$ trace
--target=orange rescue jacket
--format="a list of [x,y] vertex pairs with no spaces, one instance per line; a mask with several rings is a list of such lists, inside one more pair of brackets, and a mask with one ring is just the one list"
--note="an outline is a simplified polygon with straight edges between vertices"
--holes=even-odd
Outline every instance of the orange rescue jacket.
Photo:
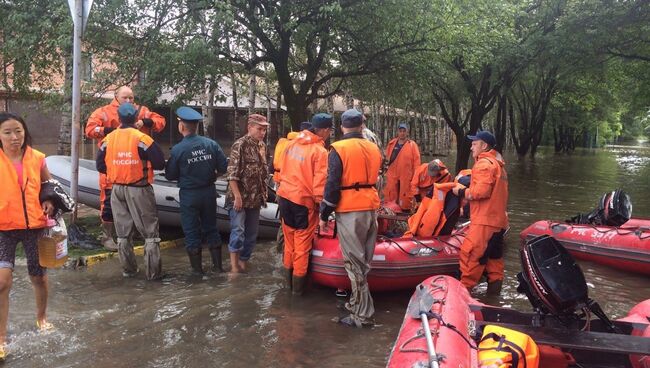
[[440,171],[438,177],[431,177],[428,173],[428,167],[429,163],[422,163],[416,170],[411,181],[411,196],[419,195],[423,198],[427,195],[428,191],[432,188],[434,183],[444,183],[451,182],[453,179],[444,165],[439,160]]
[[112,132],[103,140],[102,144],[105,145],[106,153],[105,159],[108,179],[111,183],[125,185],[144,185],[153,183],[153,169],[150,162],[141,160],[138,150],[138,146],[146,149],[153,144],[153,139],[149,136],[134,128],[121,128]]
[[[388,165],[387,176],[398,178],[400,180],[410,184],[416,169],[420,166],[420,154],[418,146],[414,141],[408,139],[404,144],[394,161]],[[386,159],[390,160],[393,150],[398,142],[398,138],[393,138],[388,144],[386,150]]]
[[0,187],[3,191],[0,195],[0,231],[42,228],[46,226],[46,217],[43,211],[39,198],[41,186],[41,169],[44,164],[44,154],[27,146],[22,161],[23,168],[22,183],[18,184],[18,176],[10,159],[5,154],[0,148]]
[[273,179],[276,183],[280,183],[280,174],[282,162],[282,156],[290,142],[296,138],[300,133],[298,132],[289,132],[286,138],[280,138],[275,147],[273,158],[273,166],[274,170]]
[[424,197],[422,202],[416,213],[408,219],[409,230],[403,235],[408,236],[430,237],[438,235],[445,225],[447,221],[444,211],[445,199],[447,193],[453,189],[456,184],[452,182],[433,184],[433,194],[432,198]]
[[335,212],[349,212],[358,211],[375,210],[380,207],[380,200],[375,186],[381,165],[381,153],[377,145],[365,139],[359,138],[349,138],[332,143],[332,147],[338,154],[341,159],[343,168],[341,180],[341,196],[336,208]]
[[[120,123],[118,113],[119,104],[117,100],[113,99],[111,103],[95,110],[88,119],[85,129],[85,133],[88,138],[98,140],[98,145],[101,145],[101,140],[105,137],[104,130],[105,127],[116,129],[120,127]],[[151,111],[146,106],[136,106],[136,109],[140,108],[137,120],[148,118],[154,122],[151,128],[143,125],[139,130],[150,136],[154,133],[161,132],[164,128],[166,123],[164,117],[156,113]]]
[[319,136],[305,129],[292,141],[286,146],[281,163],[280,180],[280,185],[277,194],[281,197],[310,209],[316,209],[316,206],[322,201],[327,174],[327,168],[328,154],[323,141]]
[[501,228],[506,228],[508,225],[507,210],[508,192],[508,179],[505,164],[500,154],[495,150],[491,150],[480,154],[471,171],[471,177],[470,186],[465,192],[465,198],[470,201],[470,217],[472,224],[485,225]]

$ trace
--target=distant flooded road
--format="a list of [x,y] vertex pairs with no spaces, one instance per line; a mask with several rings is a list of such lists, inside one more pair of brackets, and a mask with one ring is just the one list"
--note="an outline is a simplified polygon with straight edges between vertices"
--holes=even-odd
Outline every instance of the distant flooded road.
[[[377,325],[371,329],[352,329],[339,326],[330,320],[338,314],[333,290],[315,287],[302,298],[293,297],[282,287],[281,260],[272,242],[259,243],[253,256],[251,273],[230,281],[226,275],[208,275],[207,279],[198,281],[187,276],[189,265],[183,249],[163,250],[163,267],[168,276],[163,282],[146,282],[142,273],[136,279],[122,279],[117,258],[84,270],[50,270],[51,293],[49,315],[57,330],[47,334],[36,334],[33,293],[24,266],[17,266],[11,298],[9,324],[10,356],[6,366],[18,367],[242,367],[380,367],[385,365],[403,317],[411,291],[374,295]],[[499,301],[486,301],[523,310],[531,309],[525,297],[516,293],[516,274],[519,270],[519,232],[538,219],[563,220],[578,213],[593,210],[602,193],[621,187],[631,195],[635,217],[650,217],[650,148],[617,146],[595,151],[579,151],[568,157],[543,150],[534,161],[519,161],[512,155],[506,155],[510,184],[509,214],[512,226],[507,243],[505,291]],[[590,294],[611,317],[621,317],[635,304],[650,297],[650,279],[586,262],[580,262],[590,287]],[[453,158],[441,157],[448,167],[453,167]]]

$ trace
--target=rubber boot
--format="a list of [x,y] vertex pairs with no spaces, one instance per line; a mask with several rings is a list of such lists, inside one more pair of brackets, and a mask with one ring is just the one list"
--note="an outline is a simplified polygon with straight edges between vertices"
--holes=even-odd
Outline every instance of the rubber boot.
[[285,287],[291,290],[293,286],[292,281],[293,269],[287,269],[283,267],[284,276],[285,280]]
[[124,277],[132,277],[136,275],[138,271],[137,263],[135,257],[132,244],[128,238],[117,238],[118,242],[119,248],[118,254]]
[[158,280],[162,278],[162,259],[161,261],[159,242],[160,244],[160,238],[146,238],[144,245],[144,258],[146,277],[149,280]]
[[488,282],[487,286],[487,290],[486,294],[489,295],[498,295],[501,293],[503,280],[498,280],[493,282]]
[[116,252],[119,248],[117,244],[115,243],[114,238],[115,235],[114,224],[110,222],[102,222],[101,226],[102,228],[102,234],[100,237],[100,241],[103,247],[107,250],[112,252]]
[[212,271],[220,273],[224,272],[222,265],[222,251],[221,246],[218,246],[214,247],[210,247],[209,249],[213,264]]
[[306,280],[306,276],[298,276],[292,275],[292,294],[301,296],[302,295],[303,295],[307,279]]
[[202,248],[188,248],[187,251],[191,267],[191,271],[192,275],[197,276],[203,276],[204,274],[202,266]]

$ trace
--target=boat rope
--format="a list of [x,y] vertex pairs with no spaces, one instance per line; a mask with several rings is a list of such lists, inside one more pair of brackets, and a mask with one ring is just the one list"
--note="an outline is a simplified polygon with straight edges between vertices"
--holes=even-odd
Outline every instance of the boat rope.
[[[615,227],[604,230],[599,229],[597,225],[587,224],[582,224],[578,225],[556,222],[550,221],[546,221],[551,229],[556,226],[565,226],[571,228],[590,228],[599,233],[604,234],[615,231],[617,235],[635,235],[641,240],[650,238],[650,228],[641,226],[626,228]],[[647,232],[647,235],[642,235]]]
[[383,241],[394,244],[395,245],[403,252],[408,255],[412,255],[411,253],[407,251],[397,242],[391,238],[387,237],[383,235],[378,235],[377,238]]

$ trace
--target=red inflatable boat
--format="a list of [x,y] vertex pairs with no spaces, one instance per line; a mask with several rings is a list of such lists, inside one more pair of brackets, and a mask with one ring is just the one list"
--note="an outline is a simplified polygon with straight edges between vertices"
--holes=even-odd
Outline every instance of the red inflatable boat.
[[[466,227],[462,227],[448,236],[425,238],[390,238],[378,236],[368,279],[370,291],[385,291],[405,289],[411,289],[423,280],[430,276],[440,274],[456,274],[458,270],[459,249],[463,241]],[[337,237],[330,234],[316,235],[311,254],[310,265],[310,272],[313,282],[329,287],[350,290],[350,281],[344,267],[344,261]]]
[[[592,320],[591,331],[573,330],[535,326],[530,323],[538,316],[531,313],[523,313],[504,308],[485,305],[473,299],[459,281],[449,276],[440,275],[428,278],[421,284],[433,298],[433,303],[429,312],[428,323],[439,368],[477,368],[481,367],[476,347],[477,336],[485,325],[497,325],[528,334],[536,343],[539,349],[539,368],[590,367],[618,367],[625,366],[625,360],[629,360],[632,368],[641,368],[648,367],[650,363],[650,299],[640,303],[629,311],[628,316],[613,322],[621,330],[622,334],[598,332],[598,323]],[[420,296],[416,291],[410,301],[408,310],[390,355],[387,366],[391,368],[414,367],[429,367],[429,354],[421,320],[409,314],[410,309],[427,303],[421,303]]]
[[521,232],[521,241],[525,242],[540,235],[546,234],[554,237],[576,258],[591,261],[624,270],[641,274],[650,275],[650,219],[643,219],[633,218],[620,227],[569,224],[560,222],[554,222],[545,220],[536,222]]

